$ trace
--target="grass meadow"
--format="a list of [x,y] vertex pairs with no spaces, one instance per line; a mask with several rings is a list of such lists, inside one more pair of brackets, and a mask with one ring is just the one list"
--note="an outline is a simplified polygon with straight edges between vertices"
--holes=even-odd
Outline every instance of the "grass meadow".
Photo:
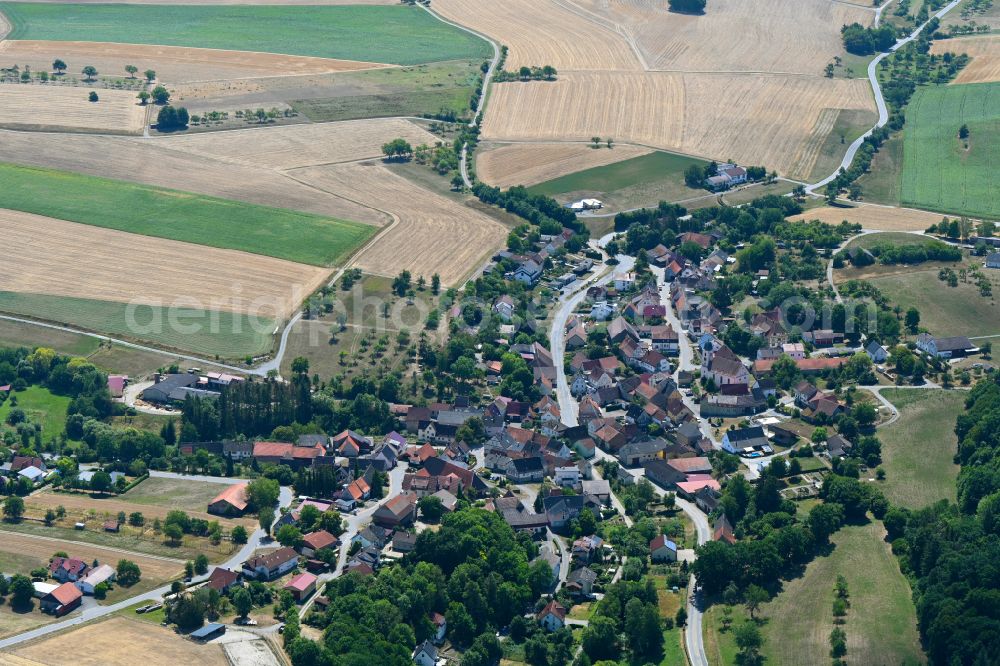
[[47,440],[54,438],[64,431],[70,398],[53,394],[46,388],[32,385],[23,391],[15,392],[0,407],[0,431],[5,430],[7,417],[13,407],[11,398],[16,398],[17,402],[16,406],[24,411],[31,422],[41,424],[43,437]]
[[[1000,216],[1000,177],[996,169],[996,157],[1000,152],[1000,83],[975,84],[926,87],[917,91],[908,107],[904,145],[901,199],[903,204],[948,213],[995,218]],[[968,126],[970,133],[968,140],[959,139],[959,128],[964,124]]]
[[[765,641],[761,651],[767,664],[792,666],[829,663],[829,634],[834,629],[832,606],[837,574],[843,574],[847,578],[851,604],[843,628],[847,635],[847,664],[872,664],[915,665],[924,662],[917,631],[916,616],[910,588],[884,540],[884,529],[879,521],[864,525],[853,525],[842,528],[832,539],[834,547],[829,555],[816,557],[799,577],[785,583],[782,591],[760,609],[758,616]],[[708,659],[713,666],[727,666],[734,663],[738,651],[731,631],[722,630],[722,604],[714,604],[705,615],[703,628]],[[733,614],[733,628],[750,620],[742,606],[735,606]]]
[[900,420],[879,430],[878,435],[882,442],[883,467],[886,471],[886,480],[879,485],[892,504],[915,509],[924,507],[943,499],[955,501],[955,482],[959,469],[953,460],[957,447],[957,439],[954,433],[956,418],[963,410],[965,392],[940,389],[885,389],[882,394],[900,411]]
[[[271,350],[274,321],[259,319],[260,326],[252,326],[248,316],[227,312],[174,308],[170,309],[143,305],[130,312],[127,304],[118,302],[0,291],[0,311],[34,318],[63,323],[110,336],[151,342],[174,349],[229,359],[241,359],[248,355],[259,355]],[[171,316],[181,325],[200,325],[201,330],[189,332],[174,329],[182,327],[169,325]]]
[[551,196],[561,201],[583,196],[597,196],[603,199],[606,208],[614,210],[643,205],[656,205],[660,200],[673,201],[708,194],[703,190],[688,188],[684,181],[684,172],[692,163],[704,167],[708,163],[699,159],[661,151],[651,153],[608,165],[583,170],[529,187],[532,193]]
[[213,247],[238,250],[312,265],[327,266],[335,264],[365,242],[377,230],[372,226],[293,211],[262,206],[173,190],[55,170],[0,163],[0,207],[86,224]]
[[112,4],[41,4],[12,2],[0,4],[0,9],[14,26],[9,39],[72,41],[84,36],[90,41],[253,51],[406,65],[466,58],[487,58],[490,53],[490,46],[481,39],[442,22],[420,8],[404,6],[283,6]]

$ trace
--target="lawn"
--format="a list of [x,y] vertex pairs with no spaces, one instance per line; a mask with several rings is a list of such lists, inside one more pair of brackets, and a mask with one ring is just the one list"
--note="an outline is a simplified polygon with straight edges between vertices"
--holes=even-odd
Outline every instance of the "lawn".
[[611,164],[584,170],[529,187],[530,192],[554,197],[561,202],[567,202],[584,196],[601,198],[607,210],[622,210],[633,207],[656,205],[660,200],[673,201],[708,194],[705,190],[688,188],[684,182],[684,172],[692,163],[704,167],[708,163],[695,158],[660,151]]
[[882,445],[883,467],[886,471],[886,480],[879,484],[892,504],[918,509],[943,499],[955,500],[955,481],[960,468],[952,461],[957,449],[957,439],[954,433],[956,417],[962,413],[965,393],[940,389],[885,389],[882,394],[900,410],[900,420],[878,430]]
[[[18,407],[24,411],[31,422],[41,424],[43,438],[47,441],[52,439],[64,431],[67,415],[67,411],[71,398],[53,394],[48,389],[38,386],[30,386],[26,390],[12,393],[12,397],[16,397]],[[8,398],[0,407],[0,431],[6,427],[6,419],[12,408],[12,399]]]
[[98,339],[85,335],[58,330],[31,323],[18,322],[0,319],[0,347],[49,347],[60,353],[72,356],[88,356],[97,350],[100,344]]
[[878,233],[866,234],[855,239],[848,245],[851,247],[857,247],[869,249],[877,245],[886,244],[890,244],[894,246],[917,246],[935,243],[933,239],[920,235],[901,232],[882,232]]
[[[995,158],[1000,150],[1000,83],[937,86],[918,89],[907,109],[907,129],[905,137],[901,197],[903,204],[949,213],[1000,218],[1000,177],[995,168]],[[966,141],[959,139],[958,132],[963,123],[969,127],[970,135]]]
[[333,92],[331,96],[289,101],[292,107],[314,122],[327,122],[363,118],[436,115],[448,110],[460,118],[469,111],[469,101],[480,74],[478,59],[436,63],[403,68],[388,68],[344,73],[336,76],[333,83]]
[[72,41],[85,36],[89,41],[178,46],[253,51],[399,64],[405,65],[465,58],[487,58],[490,52],[490,46],[481,39],[438,20],[421,8],[401,6],[292,6],[73,4],[0,3],[0,9],[14,25],[9,39]]
[[215,247],[238,250],[319,266],[333,265],[351,253],[377,230],[372,226],[283,209],[272,208],[167,189],[55,170],[0,163],[0,207],[128,232]]
[[224,484],[167,478],[151,477],[137,485],[121,496],[122,500],[138,504],[161,506],[189,511],[205,511],[208,503],[227,487]]
[[[1000,308],[995,300],[1000,276],[987,274],[994,283],[994,296],[984,298],[973,283],[959,282],[957,287],[950,287],[938,278],[938,268],[915,268],[898,270],[894,274],[866,278],[884,294],[893,305],[899,305],[904,311],[910,307],[917,307],[921,316],[920,324],[936,336],[968,335],[973,337],[1000,334]],[[957,271],[960,265],[950,264]]]
[[765,619],[763,653],[769,664],[814,664],[829,663],[829,634],[833,627],[832,606],[836,576],[840,573],[847,578],[850,595],[850,607],[843,627],[847,635],[849,664],[917,664],[923,662],[910,588],[883,538],[885,530],[879,522],[865,525],[843,527],[832,539],[835,546],[830,555],[816,558],[807,567],[804,575],[785,584],[783,591],[761,609],[760,615]]
[[[241,359],[248,355],[259,355],[271,350],[274,321],[260,318],[255,325],[248,316],[230,312],[140,305],[133,308],[126,303],[37,294],[31,294],[0,291],[0,311],[68,324],[87,330],[118,337],[152,342],[176,349],[230,359]],[[193,331],[183,330],[189,325],[197,325],[200,330]],[[103,367],[108,367],[104,362],[94,359]]]

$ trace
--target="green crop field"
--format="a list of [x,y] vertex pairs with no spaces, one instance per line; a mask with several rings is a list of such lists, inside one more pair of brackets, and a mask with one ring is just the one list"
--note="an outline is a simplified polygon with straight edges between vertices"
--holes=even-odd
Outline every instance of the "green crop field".
[[655,205],[662,200],[671,201],[709,194],[703,190],[688,188],[684,182],[684,172],[692,163],[704,167],[708,163],[700,159],[659,151],[604,166],[587,169],[529,187],[532,193],[548,195],[565,202],[583,195],[601,197],[607,209],[617,210],[646,205]]
[[[948,213],[1000,218],[1000,173],[996,168],[1000,147],[1000,82],[951,86],[938,86],[918,89],[907,110],[906,132],[904,141],[901,198],[903,204]],[[970,135],[966,142],[958,138],[959,128],[964,124],[968,125]]]
[[376,231],[376,227],[298,212],[61,171],[0,163],[0,207],[86,224],[214,247],[239,250],[319,266],[333,265],[359,247]]
[[294,6],[70,4],[0,3],[0,9],[14,26],[9,39],[71,41],[84,38],[88,41],[163,45],[253,51],[399,64],[403,65],[467,58],[487,58],[490,53],[490,46],[481,39],[438,20],[421,8],[401,6]]
[[878,430],[882,445],[883,466],[886,471],[886,480],[879,484],[892,504],[915,509],[924,507],[943,499],[954,501],[956,489],[955,482],[959,469],[952,460],[958,448],[954,428],[957,416],[962,413],[965,392],[936,389],[885,389],[882,394],[900,411],[900,420]]
[[[254,327],[248,317],[229,312],[140,306],[131,311],[126,303],[55,296],[0,291],[0,311],[62,323],[111,336],[156,343],[175,349],[231,359],[238,359],[267,352],[271,349],[274,321],[260,319]],[[200,330],[193,332],[182,330],[189,325],[198,325]],[[180,326],[170,325],[173,317]]]

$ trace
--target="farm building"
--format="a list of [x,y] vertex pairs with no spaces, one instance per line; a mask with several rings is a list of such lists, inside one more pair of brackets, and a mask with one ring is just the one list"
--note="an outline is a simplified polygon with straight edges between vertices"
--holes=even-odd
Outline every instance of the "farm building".
[[283,588],[291,592],[296,601],[300,603],[309,597],[316,590],[317,577],[311,573],[303,572],[292,578]]
[[93,569],[84,577],[76,581],[75,585],[84,595],[94,595],[97,586],[103,583],[111,583],[115,581],[116,577],[116,570],[109,565],[103,564]]
[[976,347],[967,336],[956,336],[940,338],[936,338],[926,333],[918,336],[916,343],[917,348],[930,355],[940,358],[950,358],[964,356],[972,352],[976,351]]
[[190,638],[197,641],[208,641],[218,637],[226,633],[226,627],[224,624],[216,623],[210,623],[190,633]]
[[208,513],[215,515],[231,517],[242,515],[246,510],[248,506],[248,500],[246,491],[247,487],[247,483],[241,483],[228,486],[208,504]]
[[44,612],[50,613],[56,616],[62,616],[70,612],[80,606],[82,600],[83,594],[72,582],[66,582],[56,588],[41,599],[41,607]]

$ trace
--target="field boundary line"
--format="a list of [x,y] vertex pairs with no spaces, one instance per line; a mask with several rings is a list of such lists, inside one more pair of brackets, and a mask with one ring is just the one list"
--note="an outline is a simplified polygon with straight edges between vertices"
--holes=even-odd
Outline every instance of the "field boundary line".
[[185,561],[180,559],[148,554],[117,548],[113,546],[108,546],[82,541],[58,538],[24,533],[13,530],[6,530],[0,526],[0,531],[5,531],[22,537],[56,543],[77,544],[81,546],[93,547],[139,558],[145,558],[183,566]]
[[553,0],[554,4],[605,30],[609,31],[621,38],[628,44],[640,66],[645,71],[652,71],[645,57],[641,52],[634,38],[626,32],[625,27],[618,23],[613,22],[590,11],[576,4],[570,0],[568,6],[561,0]]

